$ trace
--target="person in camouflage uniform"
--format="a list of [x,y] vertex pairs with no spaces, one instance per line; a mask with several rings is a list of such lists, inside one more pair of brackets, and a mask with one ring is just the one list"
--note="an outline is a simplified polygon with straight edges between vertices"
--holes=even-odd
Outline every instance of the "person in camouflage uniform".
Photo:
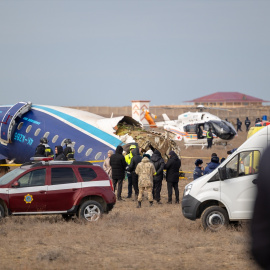
[[157,174],[153,163],[149,160],[150,156],[146,155],[145,154],[142,160],[137,166],[135,172],[138,175],[139,179],[138,184],[139,188],[138,203],[137,208],[141,208],[142,196],[145,189],[148,193],[148,199],[151,207],[153,204],[153,196],[152,192],[153,184],[153,175]]

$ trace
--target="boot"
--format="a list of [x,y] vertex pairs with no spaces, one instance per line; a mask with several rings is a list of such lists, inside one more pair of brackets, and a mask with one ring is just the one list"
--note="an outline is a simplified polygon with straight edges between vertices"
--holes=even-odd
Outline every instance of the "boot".
[[149,201],[151,207],[152,205],[153,207],[153,201]]
[[141,202],[139,200],[138,203],[137,208],[141,208]]

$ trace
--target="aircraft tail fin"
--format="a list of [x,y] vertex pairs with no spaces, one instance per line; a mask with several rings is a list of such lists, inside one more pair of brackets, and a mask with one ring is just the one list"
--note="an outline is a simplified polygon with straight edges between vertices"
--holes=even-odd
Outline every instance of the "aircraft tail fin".
[[163,118],[165,122],[170,121],[171,121],[169,117],[168,118],[167,114],[162,114]]

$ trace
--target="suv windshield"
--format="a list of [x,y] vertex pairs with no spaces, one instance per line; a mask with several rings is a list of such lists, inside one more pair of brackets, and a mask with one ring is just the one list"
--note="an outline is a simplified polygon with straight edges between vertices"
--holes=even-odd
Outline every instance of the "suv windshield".
[[25,170],[21,168],[16,168],[18,169],[15,169],[6,174],[0,178],[0,186],[3,185],[5,185],[9,183],[10,182],[19,175],[23,173],[24,171],[25,173]]

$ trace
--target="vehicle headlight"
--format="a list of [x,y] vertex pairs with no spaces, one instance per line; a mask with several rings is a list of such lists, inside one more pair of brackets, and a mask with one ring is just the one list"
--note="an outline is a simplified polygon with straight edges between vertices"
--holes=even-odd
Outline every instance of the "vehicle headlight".
[[190,184],[186,186],[184,190],[184,196],[186,196],[190,193],[192,186],[192,184]]

